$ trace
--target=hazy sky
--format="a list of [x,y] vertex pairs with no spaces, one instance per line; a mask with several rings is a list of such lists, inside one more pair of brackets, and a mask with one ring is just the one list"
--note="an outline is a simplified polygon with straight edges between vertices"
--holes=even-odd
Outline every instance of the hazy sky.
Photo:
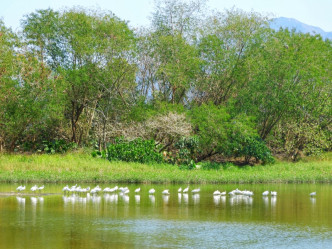
[[[0,16],[4,21],[6,26],[10,26],[15,30],[19,27],[21,18],[26,14],[30,13],[37,9],[44,9],[49,7],[56,10],[61,9],[66,7],[79,6],[98,8],[110,10],[117,16],[129,22],[132,27],[144,25],[148,25],[150,13],[153,11],[153,0],[0,0]],[[221,11],[233,7],[242,9],[246,11],[251,11],[251,10],[275,17],[283,16],[284,17],[294,18],[304,23],[322,28],[325,31],[332,31],[332,0],[209,0],[207,5],[213,9]]]

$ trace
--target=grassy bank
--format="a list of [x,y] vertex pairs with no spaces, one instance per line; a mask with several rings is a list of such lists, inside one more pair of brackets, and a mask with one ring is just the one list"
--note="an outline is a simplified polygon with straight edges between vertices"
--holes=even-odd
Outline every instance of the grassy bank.
[[332,153],[327,154],[323,157],[310,159],[298,163],[282,162],[278,162],[274,165],[256,166],[248,166],[240,168],[236,166],[230,166],[216,170],[206,170],[202,169],[188,170],[180,170],[176,165],[147,165],[135,163],[115,162],[111,163],[105,160],[93,158],[90,155],[82,153],[73,153],[65,155],[0,155],[0,182],[94,182],[98,183],[115,182],[133,182],[142,183],[146,182],[157,183],[260,183],[284,182],[286,183],[297,182],[332,182]]

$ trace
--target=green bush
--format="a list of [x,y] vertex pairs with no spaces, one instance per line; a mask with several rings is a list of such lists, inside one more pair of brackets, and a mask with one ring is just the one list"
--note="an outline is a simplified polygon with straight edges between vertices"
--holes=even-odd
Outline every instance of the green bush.
[[252,158],[263,163],[270,163],[274,161],[270,151],[263,141],[259,137],[257,132],[254,128],[254,123],[252,118],[245,115],[240,115],[233,117],[227,111],[226,107],[221,106],[217,106],[212,103],[208,103],[193,108],[190,114],[192,123],[196,134],[199,138],[199,157],[202,161],[212,155],[219,155],[225,158],[241,157],[245,157],[245,162],[249,163]]
[[175,143],[175,149],[177,149],[177,152],[175,158],[173,159],[177,164],[191,166],[188,168],[194,168],[197,155],[197,153],[199,142],[198,137],[193,136],[195,137],[182,137],[179,141]]
[[71,149],[73,149],[77,147],[77,144],[72,142],[68,142],[62,139],[58,139],[60,140],[44,141],[42,147],[43,147],[43,151],[50,154],[59,153],[64,153]]
[[263,162],[263,164],[268,163],[273,163],[274,159],[269,149],[265,144],[264,141],[257,137],[249,137],[244,139],[244,143],[242,149],[242,151],[240,151],[240,155],[245,156],[247,162],[249,162],[249,161],[252,157]]
[[205,161],[207,162],[202,163],[202,169],[207,170],[219,170],[221,168],[222,164],[215,162]]
[[116,138],[114,143],[109,145],[107,148],[107,157],[109,161],[116,160],[131,162],[138,162],[142,163],[157,162],[159,163],[163,161],[162,155],[156,151],[155,140],[144,140],[140,138],[130,141],[128,141],[121,137],[122,138]]

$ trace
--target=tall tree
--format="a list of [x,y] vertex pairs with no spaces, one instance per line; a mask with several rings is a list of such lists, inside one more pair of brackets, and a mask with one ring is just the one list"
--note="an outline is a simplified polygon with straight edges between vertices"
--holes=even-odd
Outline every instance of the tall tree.
[[[26,48],[11,32],[2,26],[1,31],[0,46],[2,58],[0,67],[2,74],[0,77],[0,110],[0,120],[2,143],[10,150],[14,150],[18,144],[28,143],[32,143],[46,139],[53,134],[51,127],[53,128],[58,120],[58,109],[55,103],[59,104],[59,98],[57,98],[57,90],[55,86],[56,79],[52,76],[49,68],[45,66],[31,53]],[[52,131],[44,132],[48,129]]]
[[194,79],[198,71],[200,62],[198,56],[197,50],[193,43],[199,12],[204,5],[205,1],[192,1],[188,2],[182,1],[166,0],[164,1],[156,1],[156,8],[152,16],[151,29],[142,36],[140,46],[147,49],[141,51],[141,57],[145,64],[140,69],[140,85],[146,94],[150,91],[146,86],[150,86],[153,96],[163,101],[168,101],[172,103],[184,103],[189,91],[193,86]]
[[238,107],[241,111],[254,116],[257,118],[259,133],[264,140],[276,125],[281,122],[287,122],[287,119],[299,122],[304,118],[308,118],[318,120],[322,118],[322,114],[327,110],[331,100],[331,42],[325,42],[318,36],[311,36],[308,34],[297,33],[286,30],[281,30],[277,32],[272,31],[265,41],[255,48],[253,55],[247,65],[246,71],[250,76],[246,88],[241,91],[237,99],[238,103]]
[[[116,86],[129,83],[127,73],[133,75],[134,71],[132,66],[126,66],[131,63],[128,59],[128,54],[133,48],[135,42],[134,35],[126,23],[110,13],[87,11],[83,9],[74,9],[61,12],[57,12],[50,10],[41,10],[26,16],[23,22],[23,33],[28,42],[33,45],[32,49],[43,52],[41,56],[53,69],[55,74],[61,76],[67,86],[65,92],[67,101],[66,108],[66,115],[70,121],[72,135],[71,140],[77,143],[81,143],[84,136],[88,134],[92,121],[94,115],[94,111],[87,111],[95,108],[105,92],[112,92],[112,94],[122,94],[119,90],[125,90]],[[86,122],[80,122],[83,116]],[[130,83],[133,83],[131,75]],[[112,91],[115,87],[118,91]]]
[[252,51],[251,47],[255,44],[260,42],[267,24],[266,18],[257,13],[251,12],[247,13],[240,10],[236,10],[232,9],[223,13],[217,13],[207,19],[201,30],[201,36],[198,42],[200,56],[203,61],[202,71],[197,84],[197,92],[196,100],[199,102],[205,102],[212,101],[217,105],[227,103],[228,99],[234,96],[239,89],[241,89],[247,80],[247,75],[244,67],[247,59]]

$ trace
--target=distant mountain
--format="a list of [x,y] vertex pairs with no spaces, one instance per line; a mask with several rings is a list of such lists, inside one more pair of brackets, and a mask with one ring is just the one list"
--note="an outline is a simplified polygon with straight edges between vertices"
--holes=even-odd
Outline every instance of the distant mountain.
[[328,39],[332,40],[332,32],[326,32],[320,28],[306,24],[303,23],[293,18],[279,17],[280,18],[276,18],[271,21],[270,26],[272,29],[279,30],[280,27],[285,28],[289,28],[287,29],[292,30],[293,28],[298,32],[305,33],[309,33],[313,35],[318,34],[320,34],[324,39]]

